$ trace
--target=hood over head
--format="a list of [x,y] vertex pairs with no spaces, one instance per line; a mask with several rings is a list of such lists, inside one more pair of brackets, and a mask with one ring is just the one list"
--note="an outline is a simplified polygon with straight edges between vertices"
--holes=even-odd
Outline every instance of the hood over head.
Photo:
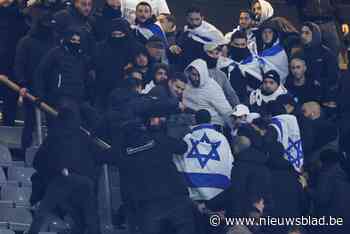
[[[187,72],[191,67],[195,68],[198,72],[200,76],[200,83],[199,87],[201,88],[202,87],[209,81],[210,77],[207,64],[203,59],[195,59],[191,64],[186,67],[185,72]],[[190,81],[189,84],[192,88],[193,87]]]
[[261,12],[262,10],[261,16],[259,21],[259,25],[261,24],[270,18],[274,15],[274,10],[272,6],[268,1],[262,0],[258,0],[261,6]]
[[322,34],[320,29],[318,25],[312,22],[306,22],[301,26],[307,26],[312,32],[312,38],[311,47],[318,46],[320,46],[322,41]]

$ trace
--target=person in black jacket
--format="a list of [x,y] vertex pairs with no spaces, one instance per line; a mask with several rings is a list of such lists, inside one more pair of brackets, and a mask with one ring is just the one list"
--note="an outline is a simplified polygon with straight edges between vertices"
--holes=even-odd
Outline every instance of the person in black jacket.
[[59,174],[62,170],[71,166],[71,161],[81,154],[81,147],[76,147],[79,143],[79,128],[81,121],[79,108],[84,97],[84,81],[86,70],[83,53],[84,37],[80,31],[73,28],[66,34],[61,46],[51,49],[48,53],[42,60],[36,71],[34,82],[34,93],[40,98],[59,111],[59,115],[56,119],[51,116],[47,116],[48,128],[48,138],[51,151],[56,156],[51,159],[53,161],[51,170]]
[[[283,153],[280,155],[270,155],[267,164],[270,170],[273,190],[272,191],[272,195],[274,203],[272,214],[273,217],[300,217],[303,215],[305,215],[308,210],[308,203],[306,195],[301,183],[298,180],[299,176],[293,167],[288,161],[283,158]],[[289,226],[271,226],[269,232],[270,233],[284,233],[288,230]]]
[[337,0],[311,0],[307,1],[299,0],[288,0],[289,4],[295,4],[299,12],[299,17],[303,22],[307,21],[311,21],[317,24],[320,28],[322,32],[322,40],[324,44],[328,47],[337,55],[338,55],[341,45],[339,34],[337,27],[341,25],[343,33],[349,32],[349,25],[345,23],[347,16],[344,12],[341,11],[341,1]]
[[315,227],[314,233],[321,234],[332,233],[343,234],[348,233],[350,226],[349,219],[350,221],[350,212],[344,204],[348,204],[350,187],[349,178],[341,167],[340,162],[340,156],[338,152],[331,150],[326,150],[321,153],[320,158],[322,165],[317,181],[316,186],[311,193],[315,204],[315,213],[316,217],[320,217],[327,216],[326,221],[329,216],[342,218],[343,222],[343,226],[331,226]]
[[151,118],[146,124],[146,130],[133,126],[125,126],[124,139],[121,148],[121,153],[119,163],[120,173],[124,192],[127,196],[127,202],[129,209],[133,209],[139,218],[137,223],[142,233],[148,234],[162,232],[161,227],[163,222],[167,221],[172,224],[177,233],[189,234],[194,233],[194,223],[192,213],[192,205],[183,178],[177,170],[172,160],[174,153],[179,154],[185,153],[187,149],[187,144],[182,140],[176,140],[167,136],[163,131],[159,118]]
[[[46,10],[42,9],[41,13],[27,35],[20,40],[17,47],[14,70],[16,82],[22,87],[20,94],[24,95],[27,90],[32,91],[35,71],[44,55],[52,48],[54,44],[51,21],[52,17],[51,13]],[[24,105],[25,123],[22,135],[21,143],[24,150],[32,144],[32,134],[35,124],[35,117],[34,106],[24,98]]]
[[83,145],[81,153],[69,159],[69,169],[61,173],[51,169],[55,167],[55,162],[54,158],[57,156],[51,147],[52,147],[48,139],[43,142],[35,156],[33,163],[33,167],[37,170],[31,179],[33,186],[30,201],[32,205],[39,205],[38,209],[35,213],[33,222],[29,230],[28,234],[37,234],[41,231],[45,224],[48,216],[54,214],[63,219],[64,215],[69,215],[73,219],[74,223],[71,230],[72,234],[79,234],[83,233],[96,234],[100,233],[99,226],[99,218],[97,210],[97,201],[96,186],[98,175],[98,171],[96,165],[98,161],[96,157],[98,150],[95,145],[91,144],[88,137],[81,132],[78,134],[79,142],[75,147],[79,147],[79,145]]
[[[186,87],[188,81],[186,76],[182,73],[175,73],[170,75],[168,82],[166,84],[162,85],[155,86],[148,94],[148,95],[156,97],[162,100],[168,100],[166,99],[177,101],[182,101],[182,95]],[[170,115],[167,119],[167,131],[168,135],[174,137],[178,139],[182,139],[190,130],[190,126],[194,124],[193,122],[193,118],[192,114],[188,113],[180,113],[178,114]]]
[[252,147],[250,139],[244,136],[237,137],[233,148],[236,155],[237,160],[234,164],[231,174],[232,188],[232,199],[231,206],[228,213],[230,217],[244,217],[244,215],[254,207],[257,207],[259,203],[263,202],[267,213],[271,212],[273,206],[271,180],[271,175],[266,165],[268,158],[267,154],[265,154]]
[[306,62],[308,76],[316,80],[320,85],[322,90],[323,102],[331,100],[335,101],[335,94],[339,76],[339,67],[337,62],[337,58],[333,52],[328,48],[324,46],[321,42],[321,32],[319,27],[315,23],[307,22],[303,24],[301,31],[301,39],[304,49],[305,58]]
[[110,37],[110,32],[112,28],[113,24],[113,20],[121,17],[121,4],[119,0],[108,0],[100,10],[96,12],[95,17],[95,34],[96,40],[97,42],[105,40]]
[[129,218],[134,219],[138,217],[136,222],[142,233],[159,233],[162,222],[167,221],[173,224],[178,233],[194,233],[191,205],[185,183],[172,161],[173,153],[184,154],[187,149],[187,144],[182,140],[177,140],[167,136],[159,118],[152,118],[152,116],[165,116],[178,111],[179,101],[162,100],[138,94],[136,83],[131,79],[126,81],[130,85],[123,90],[118,88],[112,94],[111,108],[106,115],[91,120],[94,134],[101,136],[105,133],[112,146],[112,150],[105,158],[105,162],[115,164],[119,166],[122,198],[128,208]]
[[73,0],[73,6],[69,8],[61,10],[53,15],[55,26],[54,25],[55,35],[57,42],[65,35],[67,29],[71,27],[78,28],[86,33],[87,37],[88,49],[86,53],[90,56],[92,56],[95,50],[95,39],[94,35],[95,33],[94,22],[91,16],[93,5],[93,0]]
[[[24,17],[20,10],[19,5],[16,1],[6,0],[0,4],[0,70],[0,74],[8,76],[10,79],[14,79],[13,70],[14,63],[16,50],[16,46],[21,37],[25,35],[27,28]],[[16,117],[16,106],[17,96],[15,92],[4,86],[0,84],[0,97],[4,100],[4,104],[2,112],[3,116],[3,124],[12,126]]]
[[307,73],[307,67],[305,59],[301,56],[294,55],[290,62],[290,74],[287,79],[286,83],[286,87],[289,92],[293,97],[298,104],[298,105],[302,105],[307,102],[313,101],[321,103],[322,97],[322,91],[320,85]]
[[111,21],[109,34],[107,40],[98,43],[96,53],[93,60],[94,62],[96,74],[96,96],[95,105],[101,110],[105,110],[108,105],[108,99],[111,92],[114,88],[120,87],[123,80],[124,67],[131,61],[133,52],[132,51],[136,42],[131,35],[129,25],[127,21],[123,19],[115,19]]

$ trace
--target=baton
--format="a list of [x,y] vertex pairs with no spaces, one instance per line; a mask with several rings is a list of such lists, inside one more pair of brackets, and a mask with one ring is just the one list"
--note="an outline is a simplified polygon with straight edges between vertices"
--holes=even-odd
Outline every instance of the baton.
[[[57,117],[59,113],[53,108],[44,102],[40,101],[41,100],[37,97],[36,97],[29,93],[26,93],[24,97],[25,98],[27,99],[35,105],[40,109],[46,113],[52,116]],[[87,129],[81,126],[80,125],[80,130],[92,140],[92,142],[101,148],[105,150],[109,149],[112,147],[110,145],[101,139],[92,135]],[[19,86],[15,83],[9,80],[8,77],[4,76],[5,75],[0,75],[0,82],[2,83],[14,91],[18,93],[20,92],[21,87]]]

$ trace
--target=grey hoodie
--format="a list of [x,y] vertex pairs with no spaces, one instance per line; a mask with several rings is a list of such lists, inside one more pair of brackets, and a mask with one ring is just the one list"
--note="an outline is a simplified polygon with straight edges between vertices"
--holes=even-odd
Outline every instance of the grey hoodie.
[[212,124],[224,126],[225,123],[230,125],[229,115],[232,113],[232,108],[226,98],[222,89],[215,80],[210,77],[206,62],[201,59],[197,59],[192,62],[185,70],[186,71],[191,67],[195,68],[199,72],[200,76],[200,83],[199,87],[193,87],[191,83],[189,83],[183,94],[183,101],[186,106],[194,110],[206,109],[210,112],[212,119]]

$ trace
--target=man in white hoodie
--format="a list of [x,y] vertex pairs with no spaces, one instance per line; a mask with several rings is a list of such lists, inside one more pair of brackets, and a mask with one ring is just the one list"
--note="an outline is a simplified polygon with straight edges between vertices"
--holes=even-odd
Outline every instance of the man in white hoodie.
[[264,0],[254,0],[251,5],[252,10],[255,15],[255,19],[257,26],[259,26],[267,20],[274,16],[274,10],[272,6],[268,1]]
[[222,132],[226,122],[226,125],[231,125],[230,117],[229,117],[232,112],[232,108],[226,98],[222,89],[216,81],[210,77],[207,65],[205,61],[201,59],[197,59],[190,64],[185,70],[186,75],[188,76],[189,82],[188,86],[184,92],[183,97],[183,102],[185,106],[189,108],[197,111],[201,109],[205,109],[209,111],[212,119],[211,123],[219,130]]

